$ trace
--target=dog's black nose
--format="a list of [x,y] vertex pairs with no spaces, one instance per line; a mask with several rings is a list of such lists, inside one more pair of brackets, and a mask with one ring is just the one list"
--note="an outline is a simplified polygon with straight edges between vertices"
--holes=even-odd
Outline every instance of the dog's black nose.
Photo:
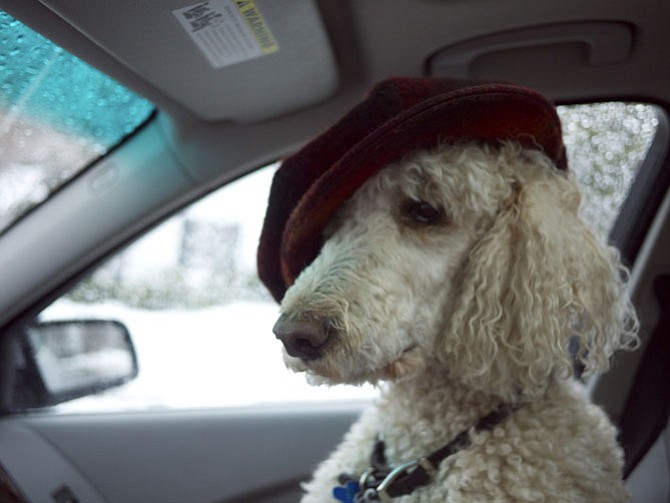
[[323,346],[328,338],[328,334],[324,324],[318,321],[306,319],[300,320],[291,319],[283,313],[273,327],[273,331],[278,339],[282,341],[289,355],[300,358],[304,360],[313,360],[319,357]]

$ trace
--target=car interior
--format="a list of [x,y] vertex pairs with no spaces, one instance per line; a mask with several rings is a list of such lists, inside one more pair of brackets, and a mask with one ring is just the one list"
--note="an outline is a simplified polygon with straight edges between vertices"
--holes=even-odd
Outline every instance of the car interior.
[[[428,76],[508,81],[536,89],[561,106],[616,102],[643,104],[653,110],[654,129],[614,215],[608,238],[630,269],[630,292],[641,324],[639,349],[616,355],[609,372],[587,382],[594,401],[602,406],[618,428],[625,457],[625,482],[634,503],[670,501],[670,202],[670,3],[662,0],[545,0],[541,2],[481,0],[160,0],[0,0],[0,10],[117,82],[151,104],[150,112],[118,142],[0,232],[0,502],[163,503],[298,502],[301,484],[334,447],[369,399],[292,401],[230,407],[163,408],[136,406],[134,410],[58,412],[57,404],[125,386],[143,371],[139,340],[122,323],[85,320],[74,327],[86,333],[98,332],[116,348],[129,347],[120,373],[84,382],[75,396],[31,377],[22,369],[44,365],[35,349],[65,330],[58,320],[35,324],[41,312],[71,291],[107,260],[191,204],[282,159],[327,128],[362,98],[374,83],[391,76]],[[245,387],[262,386],[262,369],[216,385],[217,393],[245,393]],[[243,338],[256,328],[241,316],[238,328],[220,333],[221,338]],[[277,344],[269,324],[252,344]],[[219,38],[218,27],[244,23],[229,39]],[[230,211],[251,214],[252,201],[240,200]],[[6,133],[8,110],[0,106],[0,134]],[[181,362],[170,368],[175,378],[164,386],[178,386]],[[231,355],[253,367],[257,358],[247,353]],[[185,329],[184,340],[197,340],[196,328]],[[216,363],[217,353],[202,357]]]

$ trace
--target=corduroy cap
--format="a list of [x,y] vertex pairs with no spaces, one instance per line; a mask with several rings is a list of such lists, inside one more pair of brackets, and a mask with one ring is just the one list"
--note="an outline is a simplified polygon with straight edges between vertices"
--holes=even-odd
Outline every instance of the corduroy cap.
[[384,167],[415,150],[432,148],[440,144],[474,140],[491,143],[512,139],[527,147],[541,150],[561,169],[568,169],[560,122],[553,104],[539,93],[523,87],[504,83],[428,78],[394,78],[380,82],[369,93],[366,98],[330,128],[310,142],[295,154],[285,159],[274,176],[259,246],[257,258],[259,277],[279,302],[302,270],[312,262],[322,246],[322,231],[340,206],[370,177]]

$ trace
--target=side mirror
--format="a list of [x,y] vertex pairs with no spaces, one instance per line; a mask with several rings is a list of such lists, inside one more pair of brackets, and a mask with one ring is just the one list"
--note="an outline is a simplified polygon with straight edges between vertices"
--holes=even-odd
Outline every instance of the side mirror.
[[25,398],[25,406],[30,408],[47,406],[100,392],[123,384],[138,376],[138,366],[136,354],[127,328],[121,322],[108,320],[77,319],[41,322],[26,327],[22,343],[26,367],[24,377],[26,386],[30,391]]

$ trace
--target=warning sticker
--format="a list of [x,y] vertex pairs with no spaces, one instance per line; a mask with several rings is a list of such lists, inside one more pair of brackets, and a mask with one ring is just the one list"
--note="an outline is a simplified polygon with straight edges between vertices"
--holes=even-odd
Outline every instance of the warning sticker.
[[214,68],[219,68],[249,60],[278,51],[279,47],[272,33],[253,0],[211,0],[171,11]]

